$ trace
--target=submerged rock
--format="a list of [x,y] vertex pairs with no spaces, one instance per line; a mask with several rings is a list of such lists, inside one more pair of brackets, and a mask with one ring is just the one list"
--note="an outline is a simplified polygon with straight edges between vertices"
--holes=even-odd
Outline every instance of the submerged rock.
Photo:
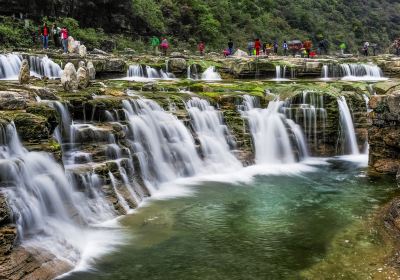
[[65,66],[64,70],[61,77],[61,83],[65,91],[69,91],[76,90],[78,87],[78,82],[77,73],[73,64],[71,63],[67,63]]
[[29,83],[30,77],[30,70],[28,60],[24,59],[22,62],[19,73],[18,79],[20,84],[24,84]]

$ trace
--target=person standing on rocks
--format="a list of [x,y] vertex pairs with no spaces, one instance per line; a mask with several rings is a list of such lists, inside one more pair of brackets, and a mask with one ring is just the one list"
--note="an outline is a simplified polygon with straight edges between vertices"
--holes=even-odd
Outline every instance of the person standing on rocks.
[[231,38],[228,43],[228,48],[229,54],[227,55],[233,55],[234,51],[234,44]]
[[252,56],[254,48],[254,43],[253,41],[249,41],[247,45],[248,55],[251,56]]
[[51,31],[52,38],[55,46],[57,48],[61,47],[60,46],[60,29],[61,28],[57,27],[56,23],[53,23]]
[[283,46],[284,56],[287,56],[288,50],[289,49],[286,39],[283,43]]
[[202,41],[201,41],[198,46],[198,49],[201,56],[204,56],[205,50],[205,43]]
[[275,39],[273,44],[274,54],[277,55],[278,53],[278,41]]
[[259,56],[260,54],[260,50],[262,45],[260,39],[258,38],[256,39],[255,40],[254,44],[255,52],[256,56]]
[[46,22],[43,25],[42,29],[41,27],[41,34],[40,34],[42,37],[43,45],[43,49],[48,49],[48,41],[49,33],[50,33],[48,28]]
[[61,39],[64,52],[65,53],[69,52],[68,51],[68,29],[64,26],[61,30]]
[[154,51],[154,54],[157,56],[159,53],[160,41],[158,37],[154,36],[151,39],[151,46]]
[[364,44],[363,48],[364,56],[368,56],[369,54],[369,47],[370,45],[368,41],[367,40]]
[[160,44],[162,51],[163,55],[166,56],[167,56],[167,51],[169,48],[169,44],[167,39],[166,38],[162,38],[161,45]]
[[339,46],[341,54],[342,55],[344,55],[345,50],[347,47],[345,43],[343,41]]

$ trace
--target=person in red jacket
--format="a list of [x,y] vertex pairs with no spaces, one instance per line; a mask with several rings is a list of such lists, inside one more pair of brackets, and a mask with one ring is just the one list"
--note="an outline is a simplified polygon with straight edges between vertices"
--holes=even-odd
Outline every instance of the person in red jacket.
[[205,48],[205,43],[202,41],[201,41],[198,46],[198,49],[201,56],[204,56]]
[[258,39],[255,40],[254,47],[256,51],[256,56],[259,56],[261,47],[262,46],[261,43],[260,39],[256,38]]
[[43,44],[43,48],[46,49],[48,48],[48,41],[49,33],[50,33],[46,23],[44,23],[43,27],[41,29],[41,33],[40,35],[42,36]]

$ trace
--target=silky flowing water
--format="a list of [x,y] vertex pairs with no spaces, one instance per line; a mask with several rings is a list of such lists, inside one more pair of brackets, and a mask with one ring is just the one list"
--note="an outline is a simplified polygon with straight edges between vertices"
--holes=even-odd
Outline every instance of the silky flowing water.
[[121,221],[129,238],[125,244],[112,253],[98,260],[92,271],[72,273],[66,279],[289,279],[365,279],[370,275],[382,272],[383,256],[389,252],[374,226],[365,227],[372,220],[377,208],[385,203],[398,192],[393,181],[388,179],[369,177],[365,168],[358,163],[336,158],[314,163],[312,171],[295,175],[260,175],[245,183],[216,183],[212,182],[192,184],[183,187],[191,191],[191,195],[165,200],[152,200]]

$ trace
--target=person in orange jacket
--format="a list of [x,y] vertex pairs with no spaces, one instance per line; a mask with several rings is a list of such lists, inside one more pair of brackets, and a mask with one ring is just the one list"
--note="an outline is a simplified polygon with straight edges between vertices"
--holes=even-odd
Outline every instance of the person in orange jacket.
[[305,42],[304,40],[303,46],[307,53],[307,57],[310,58],[310,54],[312,46],[312,42],[310,40],[306,40]]

